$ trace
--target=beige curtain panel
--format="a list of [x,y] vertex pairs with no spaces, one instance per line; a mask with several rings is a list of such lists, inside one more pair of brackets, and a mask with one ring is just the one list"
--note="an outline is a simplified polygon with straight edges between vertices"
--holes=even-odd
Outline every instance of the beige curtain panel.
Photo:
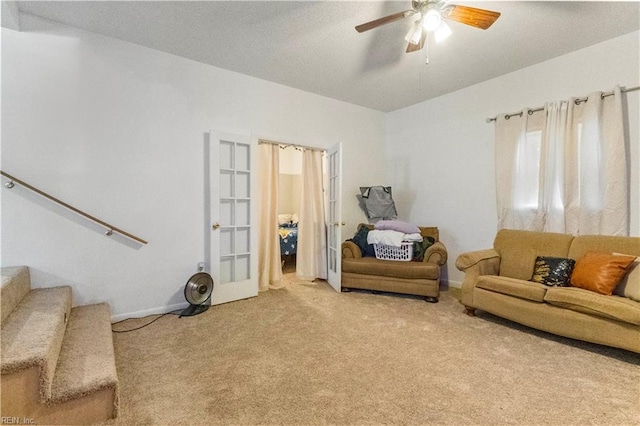
[[540,133],[542,129],[544,117],[540,114],[529,115],[526,109],[520,116],[516,115],[507,118],[503,116],[497,117],[495,127],[496,187],[498,218],[498,229],[542,229],[542,222],[541,213],[538,208],[538,163],[530,160],[540,155]]
[[278,228],[278,191],[279,169],[279,146],[275,144],[259,144],[259,186],[260,196],[259,201],[260,205],[259,226],[258,271],[259,291],[266,291],[272,288],[281,288],[283,284],[283,277],[280,259],[280,250]]
[[621,90],[616,85],[612,96],[603,97],[601,92],[591,93],[585,101],[573,99],[546,103],[542,111],[531,113],[525,109],[520,115],[498,116],[495,123],[495,144],[498,227],[503,228],[582,234],[628,235],[629,204],[628,199],[628,163],[625,144]]
[[327,270],[326,253],[327,249],[323,181],[323,170],[322,165],[323,151],[304,149],[303,154],[301,182],[301,189],[298,230],[298,244],[296,270],[296,276],[300,279],[312,281],[317,278],[327,279]]

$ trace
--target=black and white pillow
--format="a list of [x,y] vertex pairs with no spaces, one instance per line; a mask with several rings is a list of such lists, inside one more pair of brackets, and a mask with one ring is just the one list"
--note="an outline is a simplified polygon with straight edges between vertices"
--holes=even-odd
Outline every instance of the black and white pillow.
[[566,287],[570,286],[570,280],[573,269],[575,265],[575,260],[571,259],[555,257],[538,256],[535,263],[533,275],[530,281],[535,282],[549,286],[553,286]]

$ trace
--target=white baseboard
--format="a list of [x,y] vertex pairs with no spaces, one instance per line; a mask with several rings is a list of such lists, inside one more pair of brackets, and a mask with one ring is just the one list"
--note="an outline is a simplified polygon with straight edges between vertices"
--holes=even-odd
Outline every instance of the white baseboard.
[[[182,303],[148,309],[146,310],[137,311],[126,313],[119,314],[111,316],[112,323],[131,318],[139,318],[148,316],[153,315],[162,314],[180,309],[186,309],[190,304],[186,302],[182,302]],[[462,288],[462,282],[450,280],[446,281],[442,281],[449,287],[458,288]]]
[[112,323],[131,318],[140,318],[152,315],[162,314],[170,312],[181,309],[186,309],[190,304],[186,302],[182,302],[182,303],[166,306],[149,309],[127,313],[119,314],[111,316]]
[[463,287],[462,286],[462,282],[450,280],[448,280],[444,282],[448,287],[459,288]]

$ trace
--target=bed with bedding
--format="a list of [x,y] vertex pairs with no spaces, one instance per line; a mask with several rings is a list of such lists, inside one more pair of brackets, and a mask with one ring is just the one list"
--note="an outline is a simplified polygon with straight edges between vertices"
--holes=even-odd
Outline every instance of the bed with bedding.
[[296,254],[297,250],[298,231],[297,224],[289,223],[285,224],[279,224],[280,246],[281,256],[292,255]]
[[297,254],[298,238],[298,216],[295,214],[279,214],[278,217],[281,256],[289,256]]

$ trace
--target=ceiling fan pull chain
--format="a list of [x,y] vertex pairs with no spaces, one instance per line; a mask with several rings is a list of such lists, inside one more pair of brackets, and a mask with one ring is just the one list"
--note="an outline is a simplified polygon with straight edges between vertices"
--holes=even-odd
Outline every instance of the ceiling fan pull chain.
[[429,41],[430,37],[428,31],[426,37],[425,42],[425,64],[428,65],[429,63]]

